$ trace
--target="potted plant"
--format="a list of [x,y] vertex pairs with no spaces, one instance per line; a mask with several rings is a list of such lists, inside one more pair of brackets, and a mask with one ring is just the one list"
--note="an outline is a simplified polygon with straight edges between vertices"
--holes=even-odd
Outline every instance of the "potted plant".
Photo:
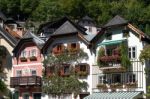
[[99,83],[98,85],[97,83],[97,88],[100,89],[107,89],[107,88],[106,84]]
[[129,88],[133,88],[137,87],[137,83],[135,82],[128,82],[130,83],[126,83],[126,87]]
[[105,57],[105,49],[102,47],[101,47],[98,52],[97,63],[98,66],[101,67],[105,66],[105,62],[107,59],[107,57]]
[[109,86],[113,89],[120,88],[123,88],[123,85],[120,83],[113,83]]

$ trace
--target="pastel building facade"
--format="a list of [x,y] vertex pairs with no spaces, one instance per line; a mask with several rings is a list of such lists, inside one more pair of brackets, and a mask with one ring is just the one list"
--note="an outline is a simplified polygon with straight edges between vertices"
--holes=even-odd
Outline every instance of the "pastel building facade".
[[41,93],[41,89],[42,81],[41,76],[42,78],[42,63],[43,57],[40,50],[42,47],[44,43],[44,41],[39,38],[32,33],[30,32],[26,32],[26,33],[23,38],[23,39],[20,40],[15,48],[14,47],[13,54],[14,52],[13,61],[13,71],[12,76],[10,79],[10,86],[15,89],[12,91],[14,92],[13,97],[17,99],[40,99],[42,94]]

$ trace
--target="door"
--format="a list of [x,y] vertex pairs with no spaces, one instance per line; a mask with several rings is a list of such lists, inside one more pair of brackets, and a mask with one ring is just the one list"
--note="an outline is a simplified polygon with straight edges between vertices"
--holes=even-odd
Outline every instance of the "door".
[[33,99],[41,99],[41,93],[34,93],[33,95]]
[[24,93],[23,95],[23,99],[29,99],[29,93]]

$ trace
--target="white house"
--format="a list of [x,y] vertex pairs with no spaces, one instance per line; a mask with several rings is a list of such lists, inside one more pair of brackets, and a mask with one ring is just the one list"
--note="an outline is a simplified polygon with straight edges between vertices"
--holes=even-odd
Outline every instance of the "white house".
[[97,42],[93,44],[95,44],[96,52],[95,65],[93,65],[92,72],[92,94],[84,98],[85,99],[119,99],[123,99],[123,98],[127,99],[131,99],[144,98],[144,93],[146,93],[147,89],[146,89],[149,84],[148,79],[147,81],[144,69],[150,67],[149,63],[148,65],[142,64],[139,59],[139,54],[140,56],[141,51],[147,43],[150,43],[150,41],[147,35],[138,29],[133,26],[132,24],[128,23],[128,21],[117,15],[104,26],[102,30],[98,33],[96,37],[93,38],[92,42]]

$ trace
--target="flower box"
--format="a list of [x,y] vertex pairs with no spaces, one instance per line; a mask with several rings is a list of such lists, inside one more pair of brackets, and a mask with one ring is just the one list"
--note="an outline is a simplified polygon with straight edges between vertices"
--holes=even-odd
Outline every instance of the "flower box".
[[88,74],[88,72],[86,71],[79,71],[76,73],[80,76],[87,76]]
[[107,88],[106,84],[97,84],[97,88],[100,89],[107,89]]
[[23,61],[27,61],[27,58],[25,57],[20,57],[20,60]]
[[30,56],[30,60],[36,60],[37,59],[36,56]]
[[126,87],[129,88],[136,88],[137,87],[137,83],[135,82],[129,82],[131,83],[126,83]]
[[123,85],[120,83],[112,83],[110,86],[110,88],[114,89],[118,89],[123,88]]

